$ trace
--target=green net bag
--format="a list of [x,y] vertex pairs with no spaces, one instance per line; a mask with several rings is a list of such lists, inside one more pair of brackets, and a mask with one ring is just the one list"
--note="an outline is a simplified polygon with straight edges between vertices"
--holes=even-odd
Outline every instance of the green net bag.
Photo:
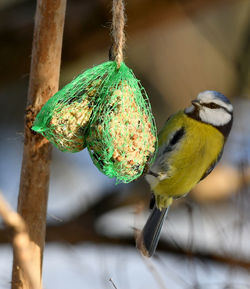
[[82,150],[86,146],[85,142],[86,134],[88,130],[91,117],[95,104],[96,98],[98,98],[101,90],[104,79],[108,76],[106,72],[106,65],[100,65],[87,70],[81,74],[50,98],[38,114],[33,125],[32,129],[37,132],[40,133],[58,148],[62,151],[75,152]]
[[92,113],[92,119],[90,124],[90,128],[86,143],[92,159],[96,166],[105,174],[110,177],[115,177],[119,183],[121,181],[127,183],[139,177],[143,172],[145,167],[151,163],[157,146],[157,140],[155,124],[146,93],[140,83],[135,77],[132,71],[123,62],[118,70],[117,63],[112,60],[103,64],[106,68],[108,77],[103,80],[100,96],[95,99],[95,108]]
[[77,152],[83,149],[87,146],[92,159],[96,166],[105,174],[110,177],[114,177],[119,181],[127,183],[139,177],[143,172],[146,166],[151,164],[157,145],[156,128],[146,93],[140,83],[135,77],[132,71],[123,62],[118,70],[116,61],[108,61],[85,71],[53,96],[42,108],[36,118],[32,129],[40,133],[61,150],[71,152]]

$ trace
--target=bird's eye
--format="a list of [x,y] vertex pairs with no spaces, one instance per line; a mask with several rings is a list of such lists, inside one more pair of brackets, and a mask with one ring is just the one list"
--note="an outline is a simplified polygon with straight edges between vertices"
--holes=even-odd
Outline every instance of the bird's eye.
[[211,108],[218,108],[218,105],[214,103],[210,103],[209,106]]

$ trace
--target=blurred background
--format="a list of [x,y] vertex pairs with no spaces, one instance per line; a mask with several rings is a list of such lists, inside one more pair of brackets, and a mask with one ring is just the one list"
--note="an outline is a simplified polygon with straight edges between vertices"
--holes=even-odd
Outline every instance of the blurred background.
[[[250,138],[250,0],[126,0],[127,23],[126,28],[126,62],[140,80],[148,93],[159,130],[169,115],[189,105],[190,101],[202,90],[217,90],[229,97],[235,108],[233,129],[227,143],[222,161],[208,178],[200,183],[186,198],[176,201],[170,210],[155,258],[144,259],[135,248],[135,231],[143,226],[148,215],[150,190],[143,178],[128,185],[116,185],[115,181],[102,175],[93,164],[86,150],[75,154],[63,153],[54,148],[51,175],[47,222],[47,236],[44,260],[43,288],[97,288],[137,289],[144,288],[178,289],[187,288],[250,288],[250,282]],[[35,0],[1,0],[0,7],[0,189],[11,205],[16,209],[23,147],[23,121],[28,84],[35,10]],[[84,70],[107,60],[110,46],[111,0],[69,0],[67,6],[60,81],[60,88]],[[12,251],[6,230],[0,220],[0,289],[9,288],[11,279]]]

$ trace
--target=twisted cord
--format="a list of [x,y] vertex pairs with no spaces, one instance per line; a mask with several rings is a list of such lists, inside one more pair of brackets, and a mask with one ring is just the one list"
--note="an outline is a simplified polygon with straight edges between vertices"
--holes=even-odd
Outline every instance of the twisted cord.
[[123,51],[125,43],[125,39],[124,28],[125,22],[124,9],[125,11],[123,0],[113,0],[112,12],[113,16],[112,21],[112,28],[113,44],[112,51],[115,62],[116,61],[118,69],[120,68],[121,63],[123,60]]

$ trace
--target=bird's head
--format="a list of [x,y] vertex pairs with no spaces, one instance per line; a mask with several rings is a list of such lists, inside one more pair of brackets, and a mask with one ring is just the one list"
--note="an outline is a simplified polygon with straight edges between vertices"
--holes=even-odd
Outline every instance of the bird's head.
[[230,130],[232,125],[233,115],[233,107],[227,97],[220,93],[215,91],[205,91],[200,93],[199,93],[196,99],[192,101],[192,105],[185,109],[185,113],[189,116],[195,119],[214,126],[221,130],[226,137]]

